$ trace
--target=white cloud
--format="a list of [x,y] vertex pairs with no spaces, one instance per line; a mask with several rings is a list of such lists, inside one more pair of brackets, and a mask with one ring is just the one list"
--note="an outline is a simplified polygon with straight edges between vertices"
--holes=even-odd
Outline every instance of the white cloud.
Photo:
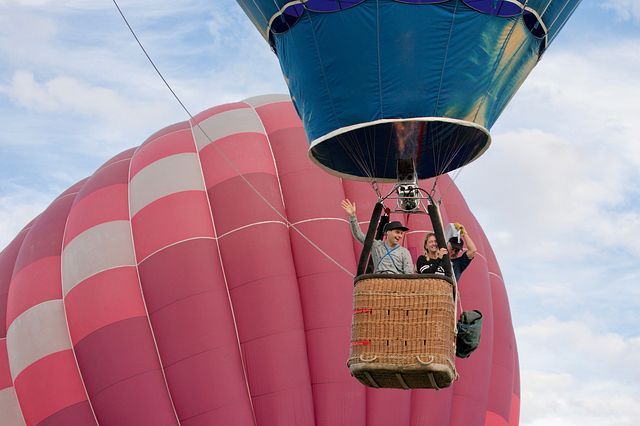
[[45,209],[59,193],[43,192],[26,187],[15,187],[12,184],[10,190],[7,184],[3,184],[3,188],[9,191],[0,195],[0,248],[4,248],[17,234],[21,229]]
[[523,258],[550,259],[561,256],[567,259],[577,259],[600,253],[604,247],[621,246],[635,256],[640,257],[640,249],[632,238],[623,237],[640,233],[640,207],[635,183],[640,181],[640,148],[636,142],[640,127],[636,116],[640,106],[640,53],[637,48],[640,40],[622,38],[617,45],[595,45],[577,52],[561,50],[547,54],[517,95],[493,130],[494,143],[485,156],[465,170],[458,180],[468,200],[490,232],[512,235],[512,238],[495,238],[499,254],[519,251]]
[[560,321],[552,316],[516,329],[522,377],[522,416],[522,424],[527,426],[550,425],[634,425],[640,412],[637,402],[640,394],[637,383],[640,378],[640,365],[636,362],[640,348],[640,336],[625,337],[619,334],[610,332],[597,333],[593,330],[603,324],[603,319],[598,317],[590,321]]
[[640,23],[640,3],[636,0],[611,0],[602,3],[601,7],[606,10],[613,10],[621,20],[633,20]]
[[[637,401],[640,395],[636,387],[609,380],[605,377],[582,380],[571,374],[565,373],[552,373],[531,369],[522,368],[521,423],[524,426],[630,426],[635,425],[640,414]],[[597,370],[592,372],[597,375]]]

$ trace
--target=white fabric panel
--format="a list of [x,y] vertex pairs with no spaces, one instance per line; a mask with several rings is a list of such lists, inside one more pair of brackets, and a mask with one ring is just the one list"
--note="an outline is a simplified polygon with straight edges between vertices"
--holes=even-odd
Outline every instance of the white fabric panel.
[[0,390],[0,423],[4,426],[23,426],[25,425],[15,391],[14,387],[11,387]]
[[65,295],[74,287],[85,279],[99,272],[116,267],[136,265],[135,260],[130,225],[129,221],[120,220],[103,223],[90,228],[77,236],[67,245],[62,254],[62,281],[63,291]]
[[257,133],[264,134],[264,128],[262,123],[252,108],[242,108],[240,109],[226,111],[208,118],[203,121],[197,126],[193,126],[193,131],[197,146],[199,151],[214,141],[223,137],[240,133]]
[[265,105],[280,102],[290,102],[291,100],[290,95],[280,94],[269,94],[265,95],[262,95],[249,98],[242,101],[248,104],[255,108]]
[[7,349],[11,374],[13,381],[26,368],[33,363],[46,356],[63,350],[70,349],[71,345],[67,328],[62,300],[51,300],[39,304],[25,311],[14,320],[7,331]]
[[147,205],[165,196],[179,192],[193,190],[205,190],[198,158],[196,153],[181,153],[157,160],[138,172],[130,182],[130,208],[132,217]]

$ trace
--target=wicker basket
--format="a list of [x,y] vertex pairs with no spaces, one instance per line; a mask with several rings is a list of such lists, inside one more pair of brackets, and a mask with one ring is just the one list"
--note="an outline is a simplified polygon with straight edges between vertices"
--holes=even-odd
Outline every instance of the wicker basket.
[[455,366],[455,310],[451,279],[437,275],[395,275],[369,274],[356,277],[354,293],[354,307],[350,356],[347,364],[352,375],[367,386],[387,388],[443,388],[449,386],[457,377]]

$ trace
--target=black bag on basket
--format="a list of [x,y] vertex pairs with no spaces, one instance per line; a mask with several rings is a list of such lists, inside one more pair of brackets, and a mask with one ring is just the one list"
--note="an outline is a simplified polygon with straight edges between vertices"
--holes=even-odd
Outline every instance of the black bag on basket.
[[482,324],[482,313],[476,309],[472,311],[464,311],[461,315],[457,323],[456,356],[462,358],[467,358],[478,347],[480,339]]

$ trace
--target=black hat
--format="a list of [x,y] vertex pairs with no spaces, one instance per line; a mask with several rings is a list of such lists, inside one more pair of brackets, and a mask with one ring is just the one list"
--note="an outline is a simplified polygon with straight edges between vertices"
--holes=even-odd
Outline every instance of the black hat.
[[384,228],[383,232],[385,232],[396,229],[400,229],[404,231],[408,231],[410,229],[404,226],[403,226],[401,222],[399,221],[391,221],[384,226]]
[[461,250],[463,247],[464,243],[462,239],[457,237],[453,237],[449,239],[449,243],[450,243],[452,248],[454,249]]

